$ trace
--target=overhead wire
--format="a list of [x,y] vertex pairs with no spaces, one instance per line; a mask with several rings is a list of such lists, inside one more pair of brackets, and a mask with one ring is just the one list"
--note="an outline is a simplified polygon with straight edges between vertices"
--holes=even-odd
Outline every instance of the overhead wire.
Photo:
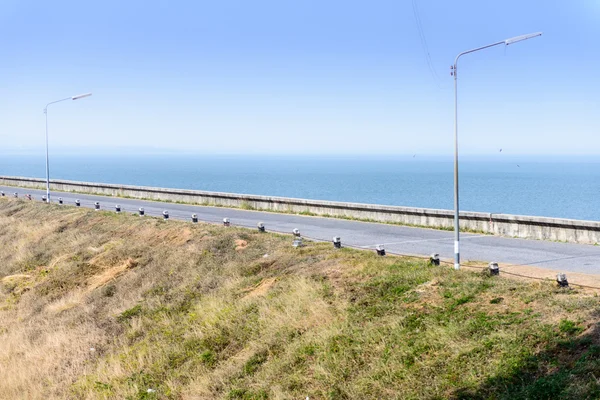
[[424,31],[423,26],[418,7],[417,0],[412,0],[412,4],[413,14],[417,28],[422,48],[424,52],[427,65],[431,75],[436,84],[439,89],[440,87],[440,80],[432,61],[426,37]]

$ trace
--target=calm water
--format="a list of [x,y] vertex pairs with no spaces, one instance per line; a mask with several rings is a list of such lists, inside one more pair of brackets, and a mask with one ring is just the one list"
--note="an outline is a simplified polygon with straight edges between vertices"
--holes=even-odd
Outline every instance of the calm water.
[[[120,156],[56,156],[51,159],[51,177],[74,180],[142,185],[331,200],[448,209],[453,209],[453,168],[451,159],[408,157],[294,157],[160,155]],[[498,157],[493,160],[464,159],[461,163],[461,210],[559,217],[600,221],[600,213],[597,200],[600,193],[600,159],[539,159],[532,161],[527,157],[508,159]],[[0,160],[0,175],[45,177],[44,156],[18,155],[1,155]]]

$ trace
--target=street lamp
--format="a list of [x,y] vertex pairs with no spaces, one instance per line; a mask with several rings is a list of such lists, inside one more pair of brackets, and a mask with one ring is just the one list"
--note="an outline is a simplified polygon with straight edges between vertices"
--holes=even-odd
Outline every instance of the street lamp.
[[44,109],[44,111],[46,122],[46,200],[49,204],[50,202],[49,179],[49,166],[48,143],[48,125],[47,110],[49,105],[68,100],[77,100],[83,98],[88,97],[92,95],[92,93],[82,94],[73,96],[55,101],[48,103]]
[[453,66],[451,66],[451,73],[454,77],[455,107],[454,130],[454,140],[455,144],[454,159],[454,234],[455,238],[454,245],[454,267],[456,270],[460,269],[459,231],[459,200],[458,177],[458,114],[457,91],[457,64],[460,57],[467,54],[499,45],[503,44],[507,46],[515,43],[536,37],[541,36],[543,32],[539,32],[525,35],[523,35],[511,38],[491,44],[463,52],[457,55]]

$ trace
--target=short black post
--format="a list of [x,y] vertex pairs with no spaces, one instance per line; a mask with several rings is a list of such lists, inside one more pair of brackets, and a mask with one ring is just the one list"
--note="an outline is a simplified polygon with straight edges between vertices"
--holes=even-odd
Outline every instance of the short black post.
[[75,205],[78,207],[80,207],[81,204],[79,199],[76,199],[75,201]]
[[45,204],[47,202],[47,198],[44,194],[44,196],[42,196],[42,200]]
[[341,237],[337,236],[332,238],[334,239],[332,240],[334,247],[339,249],[339,248],[343,247],[341,245]]
[[118,203],[117,205],[116,203],[115,208],[116,213],[120,213],[121,211],[121,207]]
[[138,209],[139,215],[139,216],[143,216],[145,215],[145,211],[143,207],[141,207]]
[[197,214],[192,214],[192,217],[191,218],[193,223],[197,223],[198,221],[198,219]]
[[494,262],[490,262],[488,266],[489,272],[490,275],[495,276],[499,275],[500,271],[499,268],[498,263]]
[[61,206],[63,203],[63,198],[61,197],[58,198],[58,202]]
[[257,225],[258,230],[261,232],[265,232],[265,226],[263,222],[259,222]]
[[561,273],[557,274],[557,279],[556,279],[559,286],[559,287],[566,288],[564,287],[569,287],[568,281],[566,276],[564,273]]
[[383,244],[381,244],[376,246],[376,251],[379,256],[385,256],[386,254],[386,252]]
[[100,210],[100,204],[97,200],[94,204],[94,207],[96,211]]
[[3,197],[5,196],[5,193],[2,191],[0,191],[0,196]]
[[163,214],[163,218],[164,220],[168,220],[169,218],[169,213],[166,209],[162,214]]

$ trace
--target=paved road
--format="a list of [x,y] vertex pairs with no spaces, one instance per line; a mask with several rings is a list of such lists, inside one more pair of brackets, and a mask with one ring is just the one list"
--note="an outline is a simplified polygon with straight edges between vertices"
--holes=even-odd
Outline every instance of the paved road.
[[[102,210],[114,210],[115,204],[120,204],[123,212],[136,212],[139,207],[144,207],[146,214],[152,216],[161,216],[164,210],[168,210],[170,218],[190,220],[193,213],[197,214],[200,221],[221,223],[224,217],[229,218],[232,225],[255,228],[258,221],[264,222],[267,230],[291,233],[294,228],[298,228],[304,237],[329,241],[335,236],[340,236],[343,244],[369,249],[374,249],[377,244],[384,244],[387,251],[391,253],[427,256],[433,253],[439,253],[441,258],[449,260],[453,258],[453,232],[446,231],[325,218],[233,209],[126,199],[102,196],[53,192],[52,202],[57,202],[60,195],[65,203],[72,206],[77,198],[81,201],[81,206],[93,208],[96,201],[100,202]],[[493,261],[518,265],[527,265],[571,272],[578,272],[595,274],[600,273],[600,246],[574,244],[507,238],[485,235],[462,233],[461,238],[461,255],[463,261]],[[32,189],[0,186],[0,190],[10,197],[16,191],[21,198],[28,193],[38,202],[46,192]]]

